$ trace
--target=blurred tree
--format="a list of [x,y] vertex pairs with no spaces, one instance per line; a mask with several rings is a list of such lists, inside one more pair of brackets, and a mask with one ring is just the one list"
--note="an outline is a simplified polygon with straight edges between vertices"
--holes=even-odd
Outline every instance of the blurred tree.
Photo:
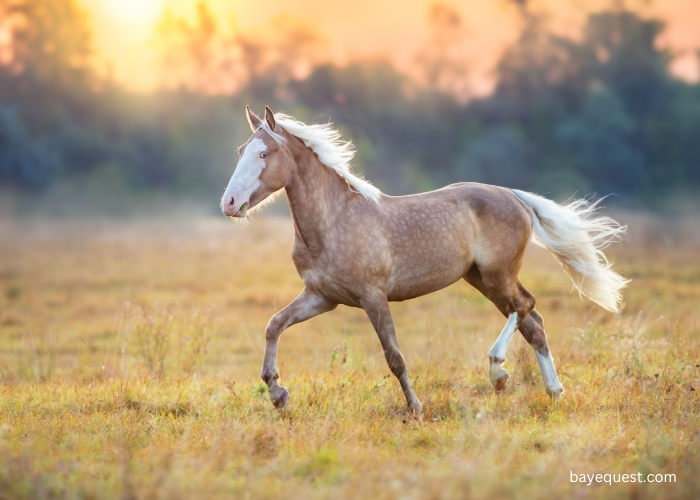
[[55,146],[59,143],[65,149],[79,150],[83,148],[67,139],[59,142],[58,134],[63,133],[72,125],[90,120],[94,113],[93,91],[97,83],[92,67],[91,32],[85,15],[74,0],[0,0],[0,31],[7,33],[8,45],[0,62],[0,104],[5,103],[2,121],[4,140],[8,149],[2,151],[3,160],[2,175],[4,182],[27,188],[45,187],[51,184],[60,170],[68,170],[59,150]]
[[[600,191],[653,196],[653,191],[679,185],[691,178],[688,160],[681,139],[696,121],[690,93],[681,93],[682,84],[672,78],[668,70],[669,54],[658,47],[657,39],[664,27],[658,20],[646,19],[623,8],[590,15],[580,40],[555,36],[547,30],[543,19],[521,6],[525,26],[518,42],[505,53],[497,68],[498,82],[494,95],[470,105],[472,109],[488,127],[517,126],[523,133],[522,141],[528,146],[532,177],[521,180],[521,187],[533,189],[544,179],[581,178],[581,189],[592,188]],[[679,118],[675,125],[686,125],[671,136],[671,115]],[[575,171],[575,176],[558,174]],[[675,165],[670,171],[668,162]]]
[[429,22],[431,30],[430,38],[423,48],[416,54],[415,61],[421,69],[423,82],[428,88],[453,94],[464,100],[469,96],[470,86],[468,67],[463,53],[466,31],[461,15],[457,9],[447,3],[433,3],[429,9]]
[[508,127],[496,127],[489,130],[476,140],[468,144],[462,157],[458,161],[457,174],[461,179],[514,187],[526,185],[531,174],[527,157],[527,150],[519,131]]
[[526,0],[517,1],[524,23],[519,41],[507,50],[496,68],[497,85],[492,95],[462,103],[468,67],[461,54],[466,29],[458,10],[444,3],[432,4],[429,15],[433,31],[430,41],[416,57],[423,80],[402,73],[384,60],[357,60],[342,67],[324,62],[322,39],[312,27],[296,19],[281,17],[255,36],[221,25],[206,2],[199,3],[193,22],[166,15],[160,25],[164,86],[154,95],[134,95],[96,76],[92,69],[91,32],[75,0],[0,0],[0,33],[9,34],[9,42],[0,47],[0,184],[33,188],[50,185],[59,178],[79,183],[86,178],[145,193],[152,190],[204,194],[215,201],[235,164],[235,147],[250,134],[241,115],[246,103],[260,110],[265,103],[309,122],[329,116],[358,147],[358,168],[390,193],[399,194],[460,181],[480,181],[556,194],[578,192],[620,193],[625,199],[658,200],[681,189],[692,190],[700,187],[700,160],[695,147],[700,133],[700,84],[680,82],[669,73],[669,54],[657,47],[663,24],[620,7],[590,16],[579,38],[552,35],[542,17],[532,13]]
[[22,124],[18,121],[15,111],[11,108],[4,106],[0,106],[0,185],[7,183],[34,188],[44,188],[51,184],[55,179],[58,167],[56,159],[40,144],[30,138]]
[[318,59],[321,38],[310,25],[290,16],[281,16],[273,19],[263,35],[258,32],[252,34],[244,33],[233,23],[228,33],[218,25],[207,2],[198,2],[196,20],[192,23],[166,12],[159,26],[159,42],[165,86],[170,88],[181,85],[195,92],[210,94],[229,94],[251,89],[259,96],[269,97],[274,91],[281,92],[292,78],[307,74]]
[[51,80],[56,84],[68,86],[84,81],[91,74],[91,33],[84,12],[80,10],[74,0],[0,0],[0,11],[4,14],[2,19],[3,27],[11,32],[12,55],[8,70],[12,73],[31,73],[41,80]]
[[167,88],[183,85],[194,91],[206,93],[231,93],[240,89],[247,76],[236,63],[238,51],[230,49],[233,41],[223,35],[207,3],[199,2],[196,8],[196,17],[193,23],[174,16],[170,11],[166,11],[158,27],[158,38],[161,60],[162,84]]
[[676,88],[668,69],[670,54],[665,50],[659,48],[658,39],[663,30],[664,25],[661,21],[653,19],[643,19],[633,12],[622,10],[591,15],[585,29],[582,54],[585,59],[579,63],[585,66],[590,76],[600,81],[619,95],[625,106],[626,111],[635,118],[640,119],[647,114],[663,107],[673,98]]
[[645,160],[643,152],[636,149],[630,140],[638,127],[635,122],[625,111],[623,104],[617,94],[604,87],[590,90],[581,114],[564,121],[556,129],[557,137],[574,155],[578,171],[592,184],[605,193],[613,192],[627,194],[637,192],[644,182]]
[[[461,146],[459,137],[464,108],[458,105],[452,95],[418,88],[407,76],[400,73],[387,61],[363,61],[340,67],[329,65],[317,66],[307,78],[291,83],[292,101],[315,112],[308,118],[314,118],[319,111],[328,116],[355,142],[371,146],[372,155],[363,157],[363,169],[373,179],[386,186],[394,193],[404,193],[418,187],[411,182],[397,182],[397,172],[410,169],[422,188],[428,185],[427,179],[433,179],[433,186],[448,179],[452,163]],[[416,174],[417,167],[426,171],[422,176]]]
[[16,105],[24,121],[33,132],[43,133],[54,130],[63,119],[78,118],[86,113],[89,105],[82,96],[95,84],[92,68],[91,32],[84,12],[79,9],[75,0],[0,0],[0,28],[10,33],[10,55],[0,67],[0,100]]

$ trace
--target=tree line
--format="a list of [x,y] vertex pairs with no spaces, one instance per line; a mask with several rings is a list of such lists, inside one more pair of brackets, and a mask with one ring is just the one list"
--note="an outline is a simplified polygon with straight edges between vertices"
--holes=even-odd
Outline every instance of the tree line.
[[0,188],[20,191],[50,190],[59,183],[83,184],[87,178],[100,178],[108,187],[135,193],[163,192],[185,196],[217,198],[234,168],[236,147],[250,134],[242,112],[246,103],[259,110],[265,104],[308,121],[330,118],[357,147],[356,167],[388,193],[400,194],[460,181],[485,182],[561,196],[577,193],[618,194],[618,203],[649,205],[700,188],[700,157],[695,148],[700,135],[700,84],[680,81],[668,70],[672,55],[657,46],[665,25],[621,7],[589,15],[581,37],[569,38],[551,33],[540,18],[523,10],[523,31],[497,64],[495,89],[489,96],[465,100],[460,95],[468,69],[455,58],[449,44],[469,43],[458,36],[459,14],[445,5],[434,5],[430,15],[436,31],[430,45],[415,58],[423,79],[398,72],[388,61],[356,61],[343,66],[317,62],[300,78],[296,70],[312,50],[316,35],[307,27],[287,26],[278,39],[262,43],[239,34],[226,38],[218,34],[215,19],[203,3],[193,24],[171,21],[161,24],[165,67],[184,76],[179,86],[144,95],[133,94],[94,71],[90,26],[74,0],[0,0],[0,29],[10,34],[9,42],[0,46]]

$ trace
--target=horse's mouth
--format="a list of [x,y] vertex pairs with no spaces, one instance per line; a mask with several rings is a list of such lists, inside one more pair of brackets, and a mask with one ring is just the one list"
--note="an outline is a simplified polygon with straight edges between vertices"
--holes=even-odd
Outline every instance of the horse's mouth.
[[247,216],[247,213],[249,209],[249,202],[245,202],[235,213],[231,213],[231,212],[224,209],[224,214],[228,217],[233,219],[244,218]]
[[241,207],[236,215],[236,217],[238,217],[242,218],[246,217],[248,209],[249,209],[249,203],[245,202]]

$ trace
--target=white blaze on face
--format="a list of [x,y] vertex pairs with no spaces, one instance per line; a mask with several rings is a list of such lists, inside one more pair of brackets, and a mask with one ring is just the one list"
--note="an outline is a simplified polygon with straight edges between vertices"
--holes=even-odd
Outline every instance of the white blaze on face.
[[[268,149],[262,139],[254,138],[248,143],[224,194],[222,201],[222,208],[225,215],[230,216],[236,215],[242,206],[249,202],[250,198],[260,185],[260,176],[266,164],[264,159],[260,157],[261,153]],[[229,204],[232,197],[234,201],[233,205]]]

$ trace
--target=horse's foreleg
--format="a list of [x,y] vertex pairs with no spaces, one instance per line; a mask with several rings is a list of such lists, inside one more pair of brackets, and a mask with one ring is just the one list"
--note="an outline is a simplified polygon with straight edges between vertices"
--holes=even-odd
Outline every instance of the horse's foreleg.
[[407,401],[409,411],[422,420],[423,414],[423,408],[414,391],[409,380],[407,366],[403,356],[400,350],[388,302],[385,294],[379,292],[361,301],[361,305],[366,312],[377,333],[390,369],[399,381]]
[[265,331],[266,345],[261,377],[268,386],[271,402],[280,411],[285,409],[289,401],[289,394],[286,388],[278,384],[279,374],[276,366],[277,350],[280,336],[284,330],[295,324],[305,321],[320,314],[334,309],[338,305],[321,296],[315,295],[305,288],[299,296],[286,307],[273,316],[270,320]]

